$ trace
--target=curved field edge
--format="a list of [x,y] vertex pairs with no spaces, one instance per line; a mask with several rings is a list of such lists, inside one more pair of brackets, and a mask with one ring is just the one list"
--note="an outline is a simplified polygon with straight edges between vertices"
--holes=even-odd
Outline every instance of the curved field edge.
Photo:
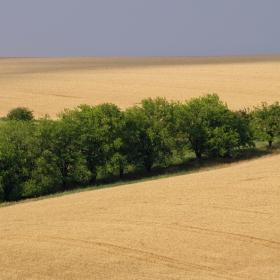
[[245,161],[257,160],[264,157],[268,157],[278,155],[280,152],[280,144],[279,139],[276,139],[273,144],[273,148],[269,149],[265,141],[257,142],[257,147],[244,149],[237,158],[212,158],[207,159],[207,157],[199,161],[195,158],[189,158],[188,160],[178,164],[173,164],[166,168],[154,166],[152,173],[140,172],[128,172],[122,180],[117,176],[110,178],[101,178],[97,180],[95,185],[91,186],[89,185],[82,187],[67,190],[47,195],[30,198],[22,199],[18,201],[4,202],[0,202],[0,208],[11,206],[16,204],[27,203],[45,199],[68,195],[81,192],[117,187],[124,185],[129,185],[141,182],[147,182],[160,179],[185,175],[194,173],[210,171],[216,169],[227,168]]
[[1,279],[220,279],[278,279],[280,271],[279,264],[280,239],[279,232],[280,205],[279,166],[280,154],[235,164],[231,167],[121,186],[117,188],[110,188],[80,193],[1,208],[0,252],[3,268],[0,272]]

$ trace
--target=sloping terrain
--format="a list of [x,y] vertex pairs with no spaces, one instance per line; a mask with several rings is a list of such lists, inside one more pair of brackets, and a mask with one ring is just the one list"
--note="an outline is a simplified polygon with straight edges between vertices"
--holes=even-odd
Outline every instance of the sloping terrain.
[[[0,209],[0,258],[1,262],[0,279],[178,279],[225,279],[280,280],[280,178],[279,155],[231,165],[222,169],[104,189],[14,205]],[[161,96],[171,100],[183,100],[209,93],[217,93],[233,110],[256,106],[263,101],[270,103],[279,101],[280,81],[280,55],[275,56],[142,58],[0,58],[0,117],[6,115],[9,110],[18,106],[25,106],[34,111],[36,117],[48,114],[53,118],[65,108],[73,108],[82,103],[96,105],[105,102],[112,102],[123,109],[140,102],[142,98]]]
[[65,108],[71,109],[83,103],[95,105],[105,102],[111,102],[123,109],[138,103],[144,98],[165,97],[169,100],[178,100],[182,101],[209,93],[217,93],[223,101],[227,103],[230,109],[241,109],[256,106],[263,101],[270,103],[277,101],[279,97],[280,85],[279,75],[280,71],[280,55],[271,55],[269,56],[203,57],[164,57],[140,58],[110,57],[46,58],[0,58],[0,94],[1,98],[0,111],[0,117],[6,115],[10,109],[20,106],[24,106],[34,111],[36,117],[48,114],[53,118]]
[[1,262],[0,279],[189,279],[223,279],[276,280],[280,279],[280,169],[279,164],[280,156],[272,156],[231,165],[220,169],[118,187],[80,193],[0,208],[1,225],[0,230],[0,256]]

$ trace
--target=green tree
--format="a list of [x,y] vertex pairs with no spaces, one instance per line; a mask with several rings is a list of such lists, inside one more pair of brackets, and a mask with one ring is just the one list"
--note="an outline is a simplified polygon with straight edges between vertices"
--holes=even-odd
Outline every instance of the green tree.
[[41,149],[43,150],[39,153],[37,153],[37,156],[34,162],[34,165],[29,179],[24,183],[22,196],[25,198],[37,197],[57,192],[61,190],[61,173],[57,165],[57,156],[50,151]]
[[37,136],[39,139],[40,155],[38,156],[33,174],[33,180],[37,182],[44,178],[49,184],[44,186],[45,191],[49,191],[45,188],[51,187],[51,184],[61,183],[62,190],[67,190],[70,182],[82,182],[87,180],[89,176],[89,173],[86,167],[86,160],[76,143],[76,137],[78,137],[74,128],[69,123],[62,120],[52,120],[45,118],[38,121],[37,130]]
[[254,135],[256,139],[264,141],[268,141],[269,147],[271,147],[273,142],[274,141],[276,136],[280,135],[280,107],[279,102],[276,102],[270,105],[269,106],[266,102],[262,102],[261,106],[254,107],[254,109],[251,113],[252,118],[251,122],[251,126],[254,132]]
[[118,165],[120,169],[120,173],[123,173],[125,159],[122,153],[122,136],[124,124],[123,114],[115,104],[105,103],[97,106],[91,106],[83,104],[74,110],[65,110],[61,115],[61,119],[71,127],[75,133],[75,144],[80,150],[86,159],[87,167],[91,174],[90,183],[94,184],[98,173],[114,166]]
[[97,112],[96,117],[96,121],[97,125],[96,129],[100,135],[102,142],[103,162],[103,169],[108,170],[113,172],[117,171],[122,179],[124,171],[128,164],[127,154],[128,150],[127,142],[125,141],[126,137],[124,134],[126,131],[126,125],[123,112],[115,105],[110,103],[104,103],[97,106],[96,107]]
[[209,128],[208,133],[208,137],[206,154],[213,157],[225,156],[236,157],[239,153],[239,149],[243,147],[253,147],[254,145],[252,132],[245,117],[233,111],[228,110],[220,115],[220,121],[213,126]]
[[150,172],[151,168],[155,161],[156,157],[155,150],[153,146],[152,141],[147,131],[147,124],[144,117],[143,111],[139,107],[135,106],[126,110],[125,115],[129,139],[130,145],[130,151],[129,160],[132,165],[137,166],[144,166],[147,172]]
[[20,121],[8,121],[1,124],[0,129],[0,183],[3,193],[3,199],[6,201],[20,199],[22,195],[24,183],[30,179],[33,166],[35,160],[34,155],[35,139],[34,135],[35,127],[33,123]]
[[245,108],[240,110],[235,111],[236,113],[243,121],[244,122],[248,125],[250,125],[250,124],[252,117],[251,112],[249,108]]
[[124,118],[123,117],[120,121],[121,123],[120,128],[117,133],[115,139],[113,139],[111,150],[111,154],[106,166],[106,168],[109,172],[114,173],[118,173],[120,179],[123,178],[123,175],[125,171],[129,166],[131,163],[131,153],[130,155],[131,148],[128,128]]
[[252,139],[250,135],[249,128],[244,118],[237,113],[230,111],[227,107],[219,98],[217,94],[208,94],[201,97],[192,99],[183,104],[178,105],[176,108],[176,119],[178,135],[179,139],[186,145],[189,150],[193,151],[198,159],[204,154],[214,157],[221,156],[236,156],[237,154],[236,148],[244,147],[253,145]]
[[7,115],[7,120],[14,120],[29,121],[34,120],[34,118],[33,111],[32,111],[25,107],[18,107],[9,111]]
[[132,162],[136,165],[141,166],[145,166],[147,172],[150,172],[151,168],[154,164],[159,164],[162,166],[166,166],[170,164],[173,154],[174,140],[171,136],[174,122],[173,109],[173,103],[169,103],[165,98],[158,98],[154,99],[149,98],[147,99],[142,99],[141,106],[135,106],[126,110],[126,117],[129,133],[131,150]]
[[183,104],[180,104],[176,109],[176,120],[178,135],[181,140],[190,150],[194,152],[197,158],[201,158],[202,154],[205,154],[207,150],[208,134],[211,128],[212,123],[216,119],[212,116],[216,115],[219,110],[223,111],[226,109],[223,103],[219,99],[219,97],[215,94],[211,95],[209,94],[202,97],[192,99]]

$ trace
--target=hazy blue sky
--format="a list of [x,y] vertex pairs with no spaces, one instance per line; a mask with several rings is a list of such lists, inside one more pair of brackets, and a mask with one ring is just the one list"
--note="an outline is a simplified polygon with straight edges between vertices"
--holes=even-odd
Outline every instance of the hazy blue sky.
[[280,0],[0,0],[0,57],[15,56],[33,57],[38,56],[181,56],[263,54],[280,54]]

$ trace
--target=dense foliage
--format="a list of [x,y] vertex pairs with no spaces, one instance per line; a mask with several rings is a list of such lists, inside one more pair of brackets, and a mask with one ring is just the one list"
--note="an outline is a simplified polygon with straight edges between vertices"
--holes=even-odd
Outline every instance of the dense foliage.
[[52,120],[47,117],[35,121],[31,112],[26,108],[18,108],[11,110],[6,119],[0,123],[0,200],[8,201],[44,195],[81,186],[93,185],[98,176],[111,176],[118,175],[121,179],[128,170],[143,169],[150,173],[154,165],[165,167],[173,163],[174,159],[191,152],[200,160],[204,157],[237,157],[240,149],[254,146],[254,140],[267,140],[270,147],[275,137],[280,134],[280,106],[277,102],[269,106],[265,103],[249,112],[249,110],[231,111],[219,98],[217,94],[209,94],[198,98],[193,98],[183,103],[179,102],[169,102],[165,98],[145,99],[140,104],[122,111],[114,104],[106,103],[96,106],[92,106],[83,104],[72,110],[66,109],[58,115],[58,120]]
[[28,109],[29,108],[23,107],[18,107],[9,111],[6,117],[8,121],[9,120],[17,120],[26,121],[30,121],[34,119],[33,112]]
[[194,98],[188,101],[184,104],[179,104],[176,108],[176,113],[177,117],[176,122],[178,133],[190,150],[194,151],[197,158],[201,158],[203,154],[214,157],[223,156],[230,156],[235,157],[237,154],[237,148],[249,146],[253,146],[252,135],[246,119],[239,114],[235,112],[230,111],[227,107],[219,98],[217,94],[209,94],[199,98]]
[[251,114],[251,126],[254,132],[255,138],[260,140],[264,140],[268,141],[269,145],[270,148],[276,136],[280,135],[280,106],[278,102],[276,102],[273,104],[269,105],[265,102],[264,102],[259,106],[254,108],[254,110]]

